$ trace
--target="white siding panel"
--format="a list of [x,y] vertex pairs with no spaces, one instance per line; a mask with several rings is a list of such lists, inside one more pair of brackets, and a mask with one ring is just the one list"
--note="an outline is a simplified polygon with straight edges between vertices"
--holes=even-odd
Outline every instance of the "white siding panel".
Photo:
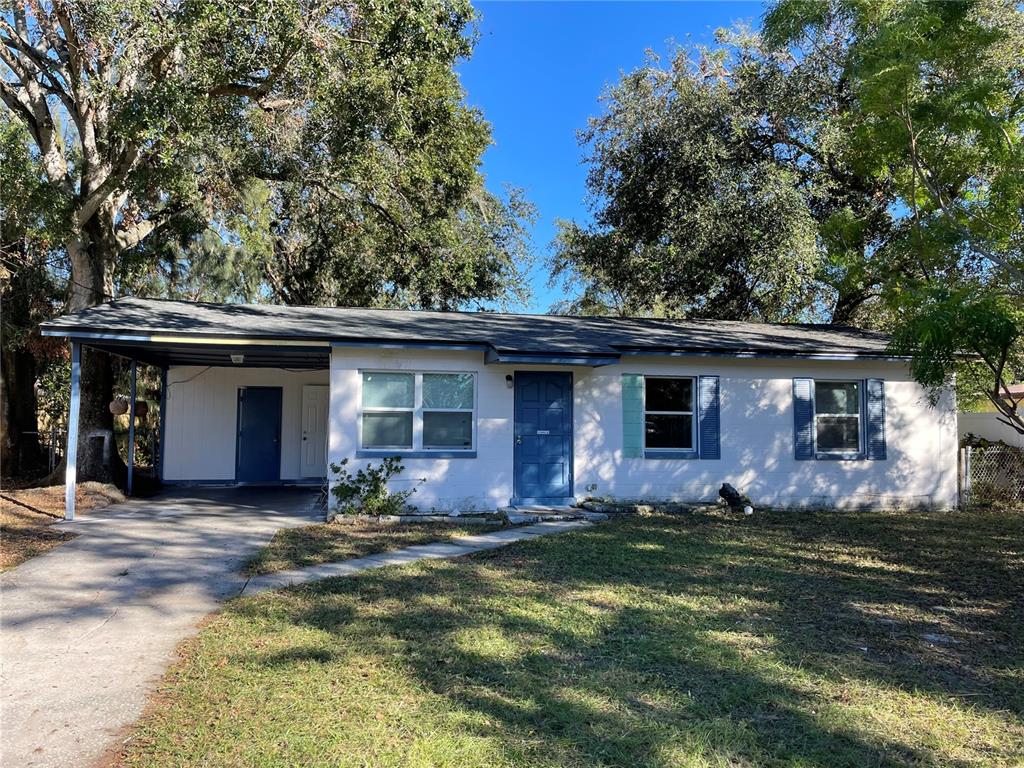
[[[956,501],[956,414],[952,394],[931,407],[923,390],[911,380],[905,366],[898,363],[738,360],[707,358],[624,358],[622,364],[598,368],[545,366],[484,365],[480,352],[396,350],[358,350],[338,348],[332,352],[329,454],[331,463],[357,454],[361,369],[477,371],[479,393],[477,459],[405,459],[406,470],[394,486],[403,488],[424,478],[411,502],[424,509],[490,509],[507,504],[512,496],[513,391],[506,386],[505,376],[517,370],[570,370],[574,376],[575,496],[695,500],[713,500],[722,482],[734,484],[761,505],[871,507],[906,506],[953,507]],[[622,451],[621,377],[623,373],[691,375],[711,374],[721,376],[721,460],[669,460],[623,459]],[[793,456],[792,377],[886,379],[887,461],[796,461]]]
[[244,368],[212,368],[177,366],[168,370],[166,442],[164,464],[164,478],[169,481],[234,480],[237,425],[237,391],[242,386],[282,386],[281,478],[285,480],[300,479],[301,424],[302,388],[304,384],[328,384],[327,370],[291,372],[279,369]]
[[1000,421],[998,413],[973,413],[963,412],[958,414],[959,437],[963,438],[970,435],[993,441],[1001,441],[1012,446],[1024,447],[1024,436],[1006,424]]

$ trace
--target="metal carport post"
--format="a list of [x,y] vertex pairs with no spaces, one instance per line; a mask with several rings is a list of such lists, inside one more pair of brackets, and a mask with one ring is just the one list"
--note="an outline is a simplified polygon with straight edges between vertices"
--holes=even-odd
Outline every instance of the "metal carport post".
[[75,512],[76,470],[78,442],[80,398],[81,354],[81,346],[79,342],[72,340],[71,355],[71,386],[67,438],[65,486],[65,520],[74,520]]

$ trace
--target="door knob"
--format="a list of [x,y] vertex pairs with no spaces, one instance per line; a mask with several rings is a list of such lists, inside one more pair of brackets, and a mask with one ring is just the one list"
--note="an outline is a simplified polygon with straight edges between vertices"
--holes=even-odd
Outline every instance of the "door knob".
[[520,436],[516,436],[516,443],[517,445],[521,445],[522,443],[522,437]]

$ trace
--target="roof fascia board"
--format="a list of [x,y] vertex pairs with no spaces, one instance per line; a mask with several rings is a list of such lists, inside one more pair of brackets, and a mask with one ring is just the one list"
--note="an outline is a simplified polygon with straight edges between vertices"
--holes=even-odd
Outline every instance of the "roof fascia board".
[[262,346],[273,347],[284,346],[330,348],[330,342],[326,340],[306,339],[254,338],[250,337],[228,336],[165,335],[161,334],[147,335],[116,332],[105,332],[81,331],[71,328],[57,328],[41,326],[41,334],[45,336],[66,337],[76,340],[108,341],[146,343],[155,345],[166,344],[233,346]]
[[71,329],[57,329],[41,326],[41,335],[45,336],[62,337],[68,337],[74,340],[112,340],[134,342],[149,342],[152,338],[147,335],[103,332],[90,332],[78,331]]
[[487,351],[491,347],[484,343],[457,343],[398,341],[358,341],[337,340],[330,342],[331,348],[369,348],[439,350],[454,351]]
[[619,356],[573,355],[537,354],[529,353],[504,353],[491,348],[485,354],[485,364],[534,364],[557,365],[570,365],[596,367],[600,367],[619,363]]
[[711,357],[749,359],[795,359],[825,361],[846,361],[869,360],[885,362],[906,362],[912,358],[907,356],[865,353],[812,353],[790,352],[717,351],[676,350],[654,349],[622,349],[620,353],[625,356],[682,357]]

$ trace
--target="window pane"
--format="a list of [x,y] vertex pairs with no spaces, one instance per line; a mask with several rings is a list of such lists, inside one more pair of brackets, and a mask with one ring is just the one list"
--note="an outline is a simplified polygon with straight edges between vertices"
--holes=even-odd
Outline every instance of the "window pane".
[[453,374],[423,374],[423,408],[433,408],[472,409],[474,396],[473,375],[468,373],[457,373]]
[[412,408],[414,404],[414,375],[410,373],[363,373],[363,407]]
[[858,414],[860,410],[859,382],[837,382],[815,381],[815,408],[818,413],[827,414]]
[[363,434],[362,438],[363,448],[412,448],[412,431],[413,415],[411,411],[402,413],[364,413],[362,419]]
[[468,412],[423,412],[423,444],[425,448],[472,448],[472,414]]
[[658,448],[669,449],[693,449],[693,436],[692,431],[693,419],[692,415],[655,415],[647,414],[645,422],[646,447],[652,449]]
[[692,411],[693,393],[693,380],[688,378],[645,378],[646,392],[646,411]]
[[849,452],[854,453],[860,451],[859,428],[859,416],[817,416],[817,450],[827,452]]

